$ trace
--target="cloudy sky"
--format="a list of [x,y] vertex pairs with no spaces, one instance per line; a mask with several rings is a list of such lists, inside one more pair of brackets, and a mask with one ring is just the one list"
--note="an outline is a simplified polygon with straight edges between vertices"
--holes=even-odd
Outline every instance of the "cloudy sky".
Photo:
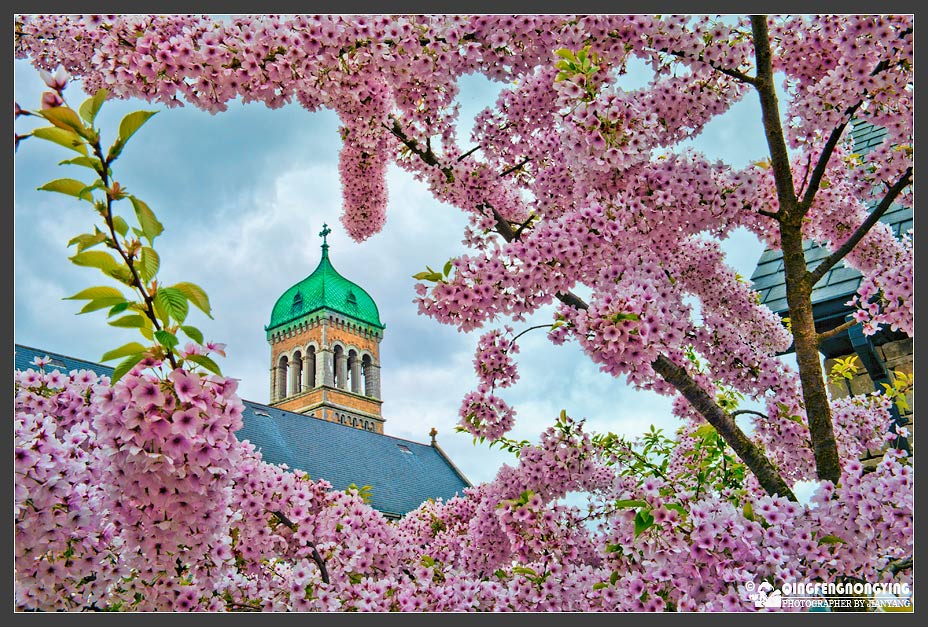
[[[405,172],[391,166],[388,177],[390,199],[386,227],[361,245],[349,239],[340,224],[341,194],[338,178],[338,120],[333,112],[310,113],[295,105],[272,111],[259,104],[230,103],[229,111],[214,116],[189,106],[170,110],[141,101],[106,102],[97,120],[105,142],[111,142],[122,116],[139,109],[160,111],[132,139],[114,169],[116,180],[154,209],[166,230],[156,242],[161,259],[160,279],[166,282],[191,281],[204,287],[211,299],[214,321],[192,308],[189,322],[199,327],[209,340],[227,343],[227,358],[219,360],[225,374],[240,379],[240,396],[258,402],[268,402],[270,353],[264,330],[274,303],[283,291],[309,274],[318,264],[322,223],[332,227],[330,256],[336,270],[371,293],[387,326],[381,348],[383,410],[387,434],[427,443],[430,427],[439,429],[438,441],[472,483],[491,480],[501,464],[515,458],[454,432],[460,399],[477,384],[472,364],[479,331],[465,335],[417,314],[411,275],[465,251],[460,241],[465,221],[461,212],[438,202]],[[90,229],[94,217],[87,203],[35,189],[51,179],[82,176],[81,168],[55,165],[71,156],[66,149],[31,138],[20,145],[15,157],[15,342],[89,360],[98,360],[105,351],[137,338],[136,333],[107,326],[104,311],[78,316],[79,303],[62,299],[86,287],[107,283],[97,271],[71,265],[67,240]],[[573,345],[553,347],[538,330],[520,339],[520,381],[501,395],[517,410],[517,426],[509,436],[534,440],[563,408],[596,429],[636,435],[652,424],[674,430],[670,399],[635,390],[600,371]],[[695,145],[710,156],[740,166],[765,155],[756,99],[750,98],[708,127]],[[470,76],[461,83],[462,125],[469,129],[474,115],[493,101],[500,86]],[[730,262],[741,274],[749,277],[763,248],[753,236],[741,231],[724,243]],[[23,108],[36,109],[45,84],[26,61],[14,62],[14,97]],[[87,97],[76,83],[64,93],[75,108]],[[31,117],[16,121],[18,134],[34,127]],[[534,323],[550,323],[550,309],[536,315]],[[640,85],[643,75],[633,72],[626,89]],[[532,321],[514,325],[518,331],[531,325]]]

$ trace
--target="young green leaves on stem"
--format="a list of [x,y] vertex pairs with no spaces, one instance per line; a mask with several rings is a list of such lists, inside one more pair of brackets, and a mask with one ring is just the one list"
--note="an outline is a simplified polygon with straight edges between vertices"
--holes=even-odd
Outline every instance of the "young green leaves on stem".
[[[80,155],[58,163],[91,169],[96,177],[89,183],[76,178],[59,178],[43,185],[39,190],[59,193],[89,202],[103,222],[102,228],[95,225],[92,233],[83,233],[71,239],[67,246],[76,246],[76,253],[70,259],[76,265],[95,268],[134,292],[130,297],[115,287],[99,286],[85,289],[67,299],[87,301],[79,313],[108,309],[108,324],[116,328],[136,328],[151,345],[131,342],[105,353],[102,361],[123,359],[115,368],[112,381],[116,381],[145,358],[166,359],[174,367],[189,362],[221,375],[218,365],[205,355],[180,356],[176,351],[181,342],[178,336],[179,331],[198,344],[203,345],[203,334],[195,327],[185,324],[191,303],[211,318],[210,303],[205,291],[196,284],[185,282],[164,286],[157,279],[162,259],[154,248],[154,241],[165,229],[154,213],[143,200],[127,192],[112,176],[111,165],[119,157],[129,140],[156,112],[138,111],[127,114],[120,122],[118,136],[104,156],[99,133],[93,125],[108,93],[101,89],[75,111],[65,104],[31,113],[47,120],[51,126],[34,130],[31,135],[66,147]],[[116,213],[116,203],[127,198],[134,210],[136,226],[131,226],[125,217]],[[102,244],[109,250],[91,250]]]

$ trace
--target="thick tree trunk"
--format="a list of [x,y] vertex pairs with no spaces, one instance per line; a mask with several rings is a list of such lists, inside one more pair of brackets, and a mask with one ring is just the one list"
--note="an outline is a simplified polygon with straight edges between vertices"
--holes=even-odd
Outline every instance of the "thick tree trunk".
[[786,279],[787,299],[804,403],[818,478],[838,483],[841,471],[824,376],[818,349],[818,341],[811,300],[812,285],[808,284],[806,265],[800,228],[784,224],[781,228],[781,241]]
[[774,83],[769,35],[765,16],[751,16],[757,74],[753,84],[760,99],[765,133],[771,158],[779,207],[774,217],[778,220],[791,326],[798,363],[803,400],[809,425],[818,478],[837,483],[840,477],[840,465],[822,368],[818,352],[818,338],[815,330],[811,297],[812,285],[809,280],[803,248],[801,228],[804,217],[804,208],[800,204],[795,191],[786,143],[779,117],[779,108]]

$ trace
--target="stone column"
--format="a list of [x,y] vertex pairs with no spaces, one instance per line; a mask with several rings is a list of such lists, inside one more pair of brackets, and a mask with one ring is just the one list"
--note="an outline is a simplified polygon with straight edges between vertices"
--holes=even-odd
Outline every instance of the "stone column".
[[274,365],[270,369],[270,381],[269,402],[273,402],[277,400],[277,369]]
[[287,396],[287,375],[286,368],[279,365],[274,369],[276,370],[277,384],[277,400],[281,400]]
[[372,398],[379,399],[381,398],[380,372],[380,366],[373,364],[369,364],[366,369],[365,376],[365,395]]
[[323,349],[318,352],[316,358],[316,375],[317,385],[324,385],[334,387],[334,356],[331,350]]
[[336,382],[337,380],[337,387],[343,389],[347,389],[347,359],[345,354],[343,352],[335,354],[335,364],[337,372]]
[[361,394],[361,367],[359,359],[356,356],[351,359],[350,365],[351,377],[351,391],[357,394]]
[[298,361],[294,360],[289,364],[290,376],[290,395],[298,394],[300,391],[301,372],[302,360]]
[[305,391],[314,388],[315,361],[315,355],[312,353],[308,353],[303,357],[302,378],[302,389]]

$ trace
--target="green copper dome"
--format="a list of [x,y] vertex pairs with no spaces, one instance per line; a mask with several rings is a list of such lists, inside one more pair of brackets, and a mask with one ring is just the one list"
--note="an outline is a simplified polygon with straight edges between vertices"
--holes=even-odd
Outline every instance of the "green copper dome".
[[[378,331],[386,328],[381,322],[376,304],[365,290],[342,276],[333,268],[328,257],[328,246],[324,239],[322,247],[322,257],[316,269],[306,278],[286,290],[273,307],[270,323],[265,329],[269,333],[285,329],[303,320],[324,316],[323,310],[334,312],[371,327]],[[327,234],[327,228],[322,232]]]

